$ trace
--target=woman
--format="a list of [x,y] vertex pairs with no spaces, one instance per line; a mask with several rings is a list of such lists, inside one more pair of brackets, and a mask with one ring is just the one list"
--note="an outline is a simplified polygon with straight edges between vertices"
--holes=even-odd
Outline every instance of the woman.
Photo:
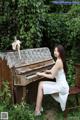
[[[69,93],[69,86],[66,80],[66,64],[65,60],[64,49],[62,45],[59,45],[55,47],[54,52],[54,56],[57,58],[56,61],[55,65],[49,70],[47,70],[44,72],[37,72],[36,74],[40,76],[46,77],[47,78],[52,79],[56,78],[56,82],[52,81],[54,82],[50,81],[42,81],[39,83],[37,97],[35,112],[35,116],[41,115],[41,107],[43,95],[47,94],[51,94],[54,99],[58,102],[60,103],[62,110],[63,111],[65,110],[67,98]],[[56,93],[58,94],[53,94]]]

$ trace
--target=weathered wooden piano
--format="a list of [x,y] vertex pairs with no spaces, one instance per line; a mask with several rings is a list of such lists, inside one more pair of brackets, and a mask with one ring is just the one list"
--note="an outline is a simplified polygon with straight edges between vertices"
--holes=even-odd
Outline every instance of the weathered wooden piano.
[[[18,53],[17,51],[8,52],[2,53],[0,53],[0,79],[1,81],[5,79],[9,81],[11,88],[14,92],[15,97],[16,101],[16,102],[20,102],[21,100],[26,98],[26,96],[28,93],[28,86],[29,84],[33,84],[36,81],[42,80],[45,78],[36,75],[36,72],[46,71],[44,70],[49,69],[53,66],[54,62],[55,63],[48,48],[46,47],[42,48],[38,48],[30,49],[21,50],[21,59],[19,58]],[[34,94],[34,91],[32,91],[33,93],[31,94]],[[33,86],[35,86],[34,84]],[[30,90],[30,87],[29,88]]]

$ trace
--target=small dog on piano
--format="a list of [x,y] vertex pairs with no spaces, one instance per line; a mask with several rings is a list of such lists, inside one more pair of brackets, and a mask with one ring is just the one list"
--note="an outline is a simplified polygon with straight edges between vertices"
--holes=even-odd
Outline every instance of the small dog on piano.
[[[35,116],[40,116],[42,111],[43,111],[42,107],[42,103],[43,95],[50,94],[51,94],[54,99],[58,102],[59,102],[62,110],[63,111],[65,110],[67,99],[69,92],[69,87],[68,83],[66,79],[66,74],[67,70],[65,56],[64,47],[61,45],[59,45],[55,47],[54,50],[54,56],[56,57],[56,61],[54,66],[50,69],[45,71],[46,72],[39,72],[35,73],[39,76],[42,76],[46,78],[52,79],[56,78],[56,82],[52,81],[41,81],[39,84],[38,88],[37,97],[35,111]],[[53,94],[55,93],[59,93],[57,95]]]

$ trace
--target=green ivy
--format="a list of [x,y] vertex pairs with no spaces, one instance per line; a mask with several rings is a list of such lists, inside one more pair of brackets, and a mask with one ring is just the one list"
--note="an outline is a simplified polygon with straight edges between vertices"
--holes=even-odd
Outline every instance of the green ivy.
[[3,80],[5,81],[2,81],[2,85],[0,89],[0,103],[1,103],[7,106],[8,105],[10,104],[11,100],[11,91],[9,87],[9,84],[7,80]]
[[68,67],[67,72],[67,80],[69,84],[69,86],[74,86],[75,82],[74,75],[75,77],[75,74],[74,63],[72,59],[69,59],[67,62],[67,69]]
[[23,103],[12,106],[9,112],[9,119],[12,120],[26,120],[24,119],[29,120],[34,120],[33,108],[29,105],[25,104],[27,103],[21,102]]
[[34,120],[33,107],[22,101],[20,104],[13,104],[11,100],[11,92],[8,81],[6,80],[5,79],[2,83],[2,85],[0,89],[0,112],[8,112],[9,120],[26,120],[24,119],[29,120]]

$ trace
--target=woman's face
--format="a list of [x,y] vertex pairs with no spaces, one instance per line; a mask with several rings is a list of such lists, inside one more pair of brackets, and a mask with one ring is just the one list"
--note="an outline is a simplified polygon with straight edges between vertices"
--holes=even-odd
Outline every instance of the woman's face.
[[59,56],[59,54],[57,46],[54,50],[54,55],[57,59]]

